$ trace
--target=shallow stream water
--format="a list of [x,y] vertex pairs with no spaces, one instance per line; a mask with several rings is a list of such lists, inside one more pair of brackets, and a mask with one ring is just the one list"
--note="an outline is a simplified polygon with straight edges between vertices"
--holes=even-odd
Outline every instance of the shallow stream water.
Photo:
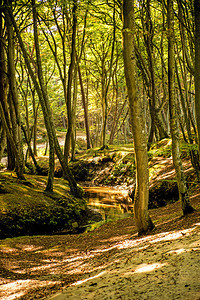
[[88,206],[95,209],[99,212],[100,212],[102,216],[104,221],[108,221],[115,220],[122,218],[127,217],[127,215],[131,215],[133,207],[132,202],[128,195],[128,191],[124,190],[120,190],[112,187],[86,187],[84,188],[88,202]]

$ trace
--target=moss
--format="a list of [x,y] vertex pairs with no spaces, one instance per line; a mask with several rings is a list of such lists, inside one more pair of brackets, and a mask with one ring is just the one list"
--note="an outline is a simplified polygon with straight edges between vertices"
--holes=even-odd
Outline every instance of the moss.
[[162,180],[157,182],[156,183],[156,184],[150,188],[149,195],[149,208],[155,208],[165,206],[167,203],[172,202],[178,201],[179,197],[178,189],[177,184],[175,180]]
[[3,188],[5,184],[7,193],[0,194],[0,238],[11,237],[13,236],[38,234],[51,233],[57,230],[74,230],[72,224],[75,222],[79,223],[82,215],[83,215],[86,208],[86,201],[83,199],[77,199],[75,198],[67,192],[67,188],[61,185],[63,189],[63,193],[43,193],[43,189],[44,187],[43,182],[40,177],[39,178],[32,176],[32,186],[26,186],[15,178],[12,178],[10,174],[6,175],[0,174],[0,182],[4,181]]
[[151,157],[157,156],[170,157],[172,152],[172,148],[171,139],[164,139],[158,142],[157,142],[151,146],[151,148],[148,153],[150,159]]

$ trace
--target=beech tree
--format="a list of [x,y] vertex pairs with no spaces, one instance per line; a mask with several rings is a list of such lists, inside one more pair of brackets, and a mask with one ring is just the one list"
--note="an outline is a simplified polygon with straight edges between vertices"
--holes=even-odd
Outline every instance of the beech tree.
[[154,228],[154,226],[149,215],[148,211],[149,189],[148,155],[147,154],[147,139],[145,129],[145,123],[143,111],[143,104],[140,97],[137,96],[136,78],[136,65],[134,45],[134,0],[123,0],[123,46],[124,68],[127,86],[129,102],[131,123],[133,135],[135,156],[136,168],[136,187],[134,199],[134,212],[137,229],[139,234],[142,234]]
[[198,140],[198,148],[199,158],[200,156],[200,1],[198,0],[194,0],[194,5],[195,25],[195,104],[196,120],[197,124]]
[[175,97],[175,65],[174,42],[174,25],[173,27],[174,19],[173,0],[167,0],[168,22],[168,77],[169,99],[170,123],[170,127],[172,142],[172,149],[173,163],[175,168],[178,188],[179,192],[179,198],[181,202],[182,206],[183,214],[185,215],[194,211],[193,207],[191,206],[185,177],[180,154],[180,148],[179,131],[177,119],[177,109]]

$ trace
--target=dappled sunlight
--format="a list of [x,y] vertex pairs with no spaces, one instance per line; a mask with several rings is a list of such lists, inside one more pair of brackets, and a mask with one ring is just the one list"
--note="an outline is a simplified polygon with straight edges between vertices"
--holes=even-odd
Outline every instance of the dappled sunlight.
[[133,272],[128,272],[123,275],[130,275],[136,273],[142,273],[151,272],[163,267],[167,265],[166,263],[159,263],[147,264],[145,263],[140,265],[134,270],[131,271]]
[[48,257],[50,255],[51,257],[56,256],[56,257],[66,255],[67,252],[69,256],[69,253],[73,253],[73,254],[77,252],[79,250],[75,248],[64,247],[64,249],[62,252],[59,248],[59,246],[54,246],[56,247],[46,249],[39,251],[36,252],[39,253],[40,253]]
[[102,276],[106,274],[106,271],[104,271],[98,274],[93,276],[86,279],[80,280],[72,284],[72,286],[76,286],[82,284],[86,282]]
[[29,291],[36,286],[39,287],[44,287],[50,285],[54,285],[60,283],[59,281],[50,281],[46,280],[42,281],[34,280],[26,279],[28,280],[17,280],[13,282],[7,283],[3,285],[0,286],[0,295],[3,297],[0,299],[13,300],[11,299],[16,299],[24,295]]
[[184,236],[185,235],[187,235],[196,228],[195,227],[191,228],[172,232],[167,232],[161,233],[155,236],[158,238],[154,238],[149,242],[151,243],[155,243],[163,241],[168,241],[178,239]]
[[41,265],[29,268],[29,272],[43,271],[44,270],[51,269],[56,266],[57,266],[57,263],[50,263],[52,264]]
[[18,292],[9,296],[5,296],[7,297],[2,299],[11,300],[12,300],[16,299],[25,295],[25,293],[20,291],[21,292]]
[[[119,249],[124,249],[137,247],[141,245],[143,243],[147,242],[150,244],[156,243],[164,241],[169,241],[179,239],[190,234],[196,227],[194,227],[187,229],[183,230],[168,232],[163,232],[158,234],[152,235],[147,236],[135,239],[134,240],[130,239],[126,239],[122,241],[112,245],[112,246],[101,249],[99,249],[91,250],[90,253],[101,253],[109,251],[116,248]],[[112,240],[111,238],[110,242]]]
[[181,249],[172,250],[166,253],[171,254],[181,254],[187,251],[189,251],[183,248],[179,248]]
[[24,245],[19,247],[22,249],[20,250],[30,252],[38,251],[43,248],[41,246],[29,245]]
[[[77,287],[81,288],[86,286],[90,289],[97,289],[103,287],[115,287],[107,283],[110,279],[111,282],[132,281],[132,286],[143,277],[144,284],[149,284],[150,276],[154,276],[154,282],[161,282],[167,278],[167,274],[187,259],[193,258],[194,265],[198,257],[198,252],[200,248],[200,242],[198,238],[200,223],[193,221],[192,225],[187,229],[166,231],[159,233],[153,232],[154,234],[138,237],[136,231],[126,231],[118,233],[114,230],[110,236],[107,232],[104,236],[97,230],[96,240],[93,244],[94,233],[88,234],[67,236],[59,236],[56,243],[55,237],[36,237],[35,246],[32,238],[18,240],[14,243],[9,240],[2,241],[2,245],[0,249],[2,256],[1,260],[3,264],[2,273],[0,280],[0,298],[13,300],[28,295],[32,290],[36,293],[44,289],[49,291],[62,289],[60,287],[67,287],[70,289]],[[81,244],[85,237],[87,237],[87,242]],[[188,273],[184,269],[182,274]],[[109,227],[106,225],[105,230]]]
[[0,245],[0,251],[4,253],[17,253],[19,250],[15,248],[9,247],[9,246],[5,244],[1,244],[3,245]]

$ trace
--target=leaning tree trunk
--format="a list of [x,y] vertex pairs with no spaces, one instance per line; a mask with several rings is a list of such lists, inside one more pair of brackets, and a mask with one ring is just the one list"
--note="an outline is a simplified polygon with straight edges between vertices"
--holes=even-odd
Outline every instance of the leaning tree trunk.
[[134,142],[135,155],[136,167],[136,188],[134,200],[134,205],[135,219],[139,235],[142,234],[154,228],[154,226],[149,215],[148,210],[149,188],[148,156],[147,153],[147,142],[145,128],[145,124],[143,115],[142,104],[141,98],[137,96],[135,80],[136,66],[135,60],[134,43],[134,0],[123,0],[123,44],[124,67],[128,93],[130,110],[133,134]]
[[179,198],[182,204],[183,215],[193,212],[194,210],[190,203],[186,182],[180,155],[180,147],[179,134],[179,130],[177,122],[177,113],[175,97],[175,66],[174,43],[174,32],[173,23],[174,19],[173,0],[168,0],[167,5],[168,3],[168,62],[168,72],[169,94],[169,100],[170,122],[170,128],[172,140],[172,149],[173,163],[175,168],[178,188],[179,192]]

